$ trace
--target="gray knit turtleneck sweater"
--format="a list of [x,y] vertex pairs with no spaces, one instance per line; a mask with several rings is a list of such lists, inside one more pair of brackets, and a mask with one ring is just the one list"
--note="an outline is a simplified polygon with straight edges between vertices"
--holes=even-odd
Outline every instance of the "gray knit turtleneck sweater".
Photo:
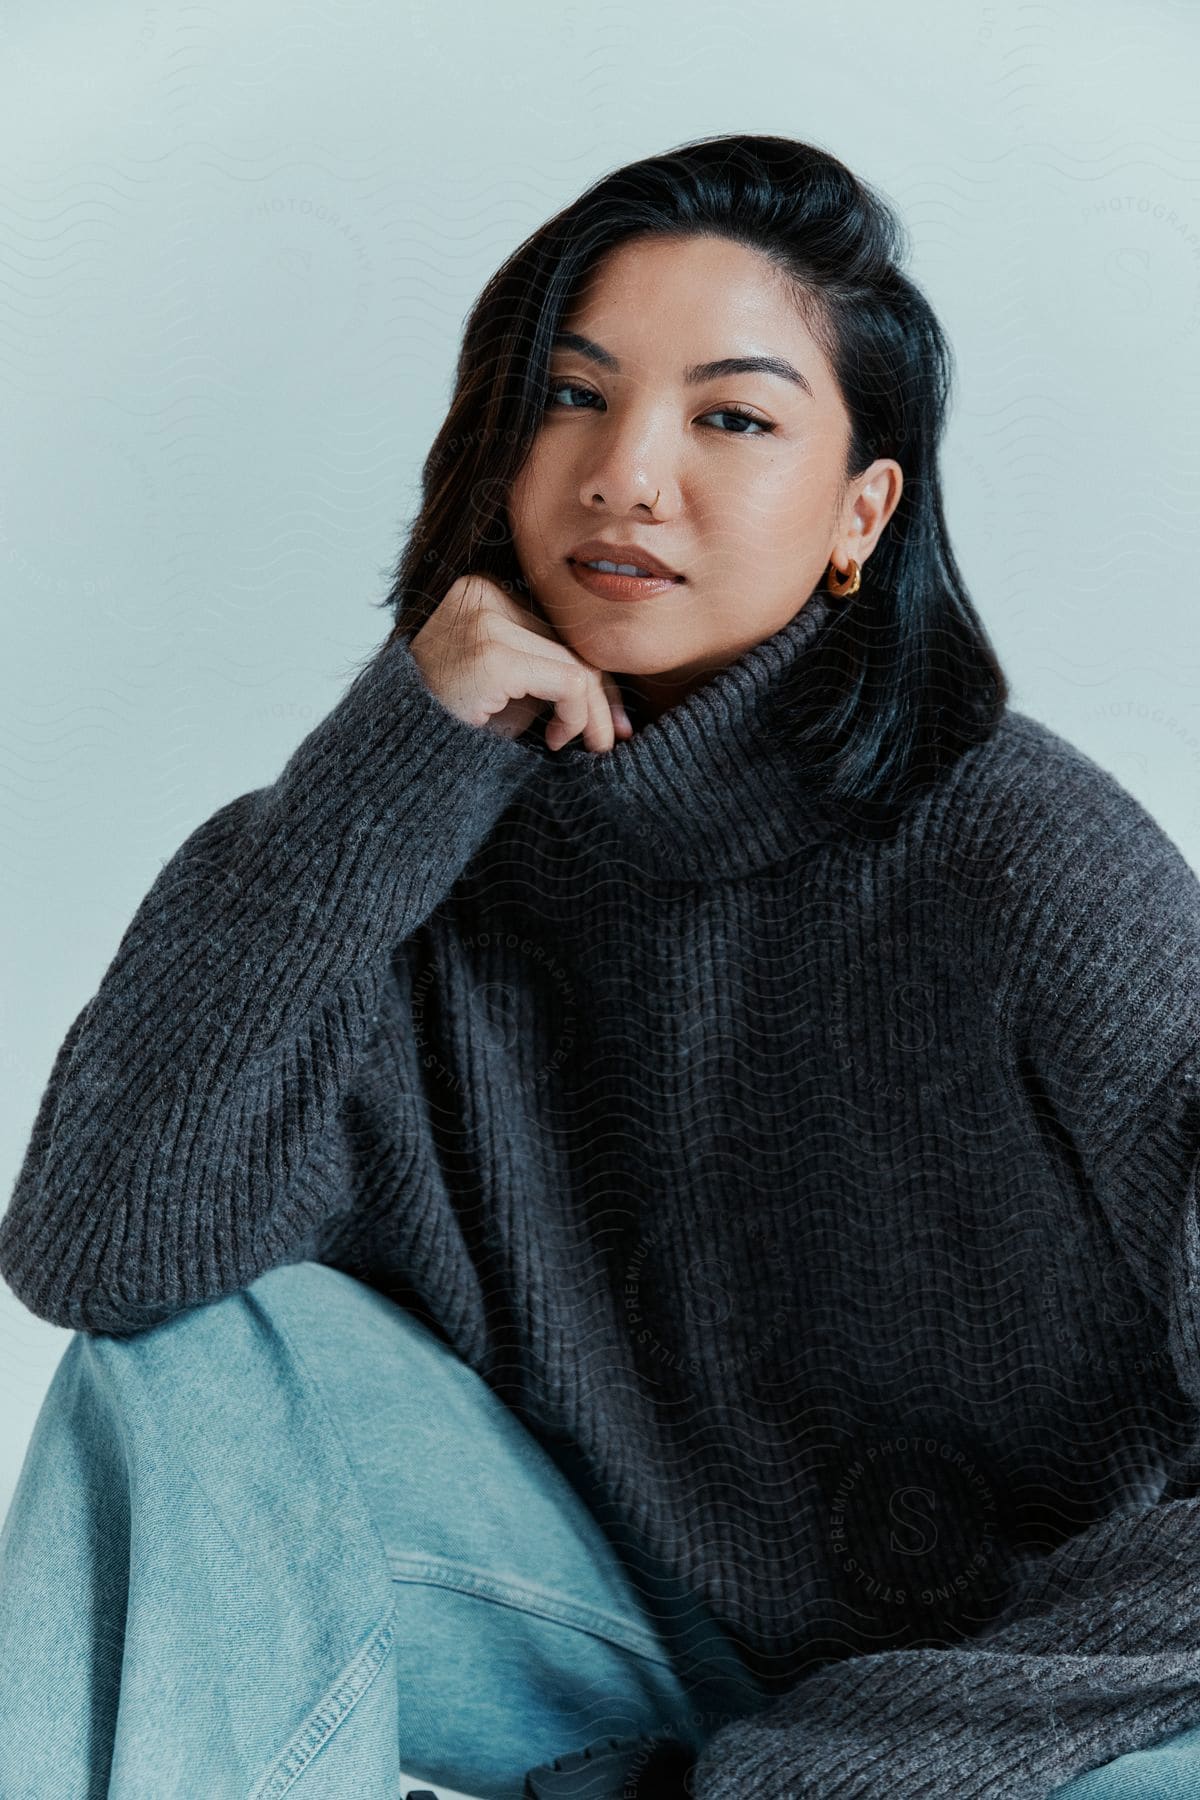
[[770,1704],[715,1731],[692,1774],[695,1800],[1038,1800],[1075,1775],[1200,1723],[1200,883],[1171,840],[1114,777],[1038,722],[1013,710],[885,835],[847,832],[806,788],[766,704],[831,614],[821,590],[787,624],[612,753],[549,752],[535,730],[514,742],[456,719],[427,688],[402,638],[379,651],[267,787],[238,796],[195,830],[159,874],[57,1055],[0,1238],[0,1273],[32,1312],[82,1332],[132,1333],[304,1258],[339,1266],[419,1312],[563,1460],[649,1592],[665,1568],[724,1626]]

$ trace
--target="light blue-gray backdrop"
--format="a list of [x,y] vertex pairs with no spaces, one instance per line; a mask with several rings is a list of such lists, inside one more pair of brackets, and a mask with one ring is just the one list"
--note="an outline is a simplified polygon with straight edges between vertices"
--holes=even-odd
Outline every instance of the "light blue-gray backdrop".
[[[134,0],[5,0],[0,12],[0,748],[0,893],[4,951],[0,1030],[0,1203],[6,1204],[55,1052],[162,863],[218,805],[273,778],[387,627],[375,601],[416,506],[419,467],[446,408],[462,319],[489,273],[528,232],[605,169],[698,135],[756,129],[816,140],[886,190],[912,231],[913,263],[956,348],[959,384],[943,462],[950,528],[967,581],[1006,662],[1016,705],[1051,724],[1120,777],[1200,868],[1200,640],[1196,575],[1200,397],[1200,17],[1189,0],[817,5],[808,0],[521,1],[217,0],[175,5]],[[69,1334],[36,1319],[0,1288],[0,1514],[6,1511],[35,1416]]]

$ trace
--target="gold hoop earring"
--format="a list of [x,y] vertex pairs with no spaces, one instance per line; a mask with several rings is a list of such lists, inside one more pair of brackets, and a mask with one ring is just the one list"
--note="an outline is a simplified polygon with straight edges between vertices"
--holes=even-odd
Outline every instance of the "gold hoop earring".
[[849,597],[858,591],[861,584],[861,570],[855,559],[850,559],[849,570],[840,578],[831,560],[827,572],[826,587],[829,592],[839,598]]

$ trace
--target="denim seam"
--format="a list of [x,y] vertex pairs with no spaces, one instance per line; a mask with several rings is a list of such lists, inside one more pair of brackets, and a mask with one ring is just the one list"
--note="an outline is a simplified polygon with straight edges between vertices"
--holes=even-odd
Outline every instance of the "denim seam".
[[395,1639],[395,1596],[385,1617],[345,1668],[339,1674],[289,1743],[251,1791],[246,1800],[276,1800],[288,1791],[346,1718],[384,1666]]
[[[505,1581],[488,1572],[457,1563],[389,1550],[384,1541],[377,1521],[364,1500],[364,1510],[378,1546],[392,1569],[392,1580],[405,1578],[394,1573],[397,1566],[418,1570],[417,1579],[428,1579],[442,1586],[455,1587],[590,1633],[638,1656],[673,1670],[674,1664],[650,1629],[627,1623],[617,1615],[583,1605],[527,1583]],[[313,1399],[325,1415],[343,1453],[347,1465],[357,1479],[357,1468],[334,1410],[276,1308],[269,1307],[263,1297],[248,1291],[246,1296],[270,1316],[270,1322],[284,1339],[302,1372]],[[473,1582],[463,1585],[457,1577],[469,1569]]]
[[419,1554],[387,1550],[386,1554],[393,1581],[426,1582],[514,1608],[596,1636],[636,1655],[673,1670],[673,1662],[650,1632],[619,1617],[527,1582],[499,1577],[493,1572],[456,1561]]

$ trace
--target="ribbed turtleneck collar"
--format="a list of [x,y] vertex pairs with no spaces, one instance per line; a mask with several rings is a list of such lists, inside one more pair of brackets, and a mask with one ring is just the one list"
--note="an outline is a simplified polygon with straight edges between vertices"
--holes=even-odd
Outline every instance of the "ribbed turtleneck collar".
[[811,648],[838,604],[819,588],[780,630],[748,649],[686,697],[607,752],[595,753],[576,741],[556,753],[545,748],[543,718],[533,740],[547,763],[541,794],[566,831],[584,835],[625,864],[658,878],[698,881],[735,878],[792,855],[838,831],[838,813],[807,786],[798,753],[774,716],[774,704],[796,664]]

